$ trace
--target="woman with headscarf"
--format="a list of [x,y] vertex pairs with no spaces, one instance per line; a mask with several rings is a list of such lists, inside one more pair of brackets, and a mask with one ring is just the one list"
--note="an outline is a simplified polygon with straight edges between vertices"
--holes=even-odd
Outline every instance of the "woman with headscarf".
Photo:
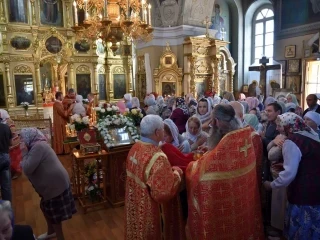
[[214,96],[213,98],[212,105],[213,103],[212,108],[213,108],[218,104],[221,102],[221,98],[218,96]]
[[134,109],[140,109],[140,110],[144,117],[145,115],[146,117],[146,114],[143,108],[142,110],[140,107],[140,102],[138,98],[137,97],[133,97],[132,100],[132,108],[129,110]]
[[300,116],[302,116],[303,112],[302,108],[300,107],[295,94],[290,93],[286,96],[287,102],[288,103],[294,103],[296,106],[295,113]]
[[164,122],[164,143],[161,147],[165,154],[167,155],[168,159],[172,166],[176,166],[180,167],[184,172],[189,162],[193,160],[193,154],[186,154],[191,152],[190,145],[188,141],[186,140],[179,134],[178,129],[171,119],[165,119]]
[[125,94],[124,95],[124,99],[126,108],[130,109],[131,107],[132,109],[132,97],[131,93],[127,93]]
[[288,205],[286,215],[284,234],[287,239],[320,239],[320,160],[320,151],[317,150],[320,148],[320,142],[318,134],[313,130],[307,126],[301,117],[294,113],[289,112],[278,116],[276,122],[278,131],[288,138],[277,145],[282,144],[283,168],[280,172],[278,178],[271,182],[266,181],[264,184],[265,188],[269,190],[287,186]]
[[246,98],[245,102],[247,102],[249,107],[249,111],[250,111],[255,108],[258,108],[259,102],[259,100],[255,97],[250,97]]
[[270,104],[277,101],[276,100],[274,97],[269,96],[269,97],[266,98],[264,104],[264,108],[265,108]]
[[149,94],[145,99],[145,105],[149,106],[148,107],[146,111],[147,116],[148,115],[151,114],[158,115],[159,113],[159,109],[158,109],[155,96],[153,94]]
[[199,149],[197,148],[207,143],[208,134],[204,131],[202,129],[202,125],[200,120],[197,116],[193,116],[189,118],[186,124],[186,132],[182,134],[183,137],[188,140],[189,143],[192,151]]
[[259,121],[256,115],[252,114],[245,114],[244,117],[244,121],[250,126],[259,134],[261,134],[263,131],[263,127],[261,123],[259,123]]
[[235,99],[233,93],[226,91],[224,92],[223,93],[223,99],[225,99],[229,101],[229,102],[234,101],[235,101]]
[[319,131],[320,121],[320,114],[316,112],[310,111],[309,111],[304,115],[304,119],[306,124],[307,125],[320,135],[320,129]]
[[14,179],[18,178],[21,174],[21,170],[20,163],[22,159],[22,155],[20,147],[20,137],[19,137],[17,132],[16,131],[15,125],[13,121],[10,117],[7,111],[3,109],[0,109],[0,119],[1,123],[6,124],[9,126],[12,134],[12,146],[10,146],[9,151],[11,166],[11,173],[12,179]]
[[204,98],[201,98],[198,103],[197,112],[196,116],[200,119],[202,126],[202,130],[208,133],[210,129],[210,124],[212,120],[211,117],[212,108],[211,103],[208,99]]
[[23,160],[21,164],[23,171],[41,198],[40,207],[45,217],[47,223],[48,231],[37,238],[42,239],[56,238],[59,240],[64,240],[62,225],[62,221],[69,219],[76,213],[75,205],[70,186],[70,179],[68,174],[55,153],[48,143],[42,132],[35,128],[23,128],[20,133],[22,140],[25,145],[23,152]]
[[125,103],[121,100],[117,102],[117,107],[119,108],[119,112],[122,114],[125,112],[126,108],[126,107]]
[[176,125],[178,129],[180,134],[181,134],[186,131],[185,126],[187,121],[189,117],[189,112],[188,108],[185,103],[185,101],[182,97],[178,97],[177,99],[176,97],[176,108],[173,110],[171,115],[170,118]]
[[158,109],[159,113],[159,116],[163,117],[162,116],[163,112],[165,111],[167,107],[164,101],[164,98],[162,96],[158,96],[157,101],[156,99],[157,103],[157,106],[159,110]]
[[188,108],[189,110],[190,117],[196,114],[197,110],[197,106],[198,104],[196,100],[192,98],[189,100]]
[[245,94],[241,93],[239,95],[239,99],[238,100],[239,102],[247,100],[246,99],[246,98]]
[[72,110],[72,114],[77,114],[82,116],[82,117],[86,116],[86,110],[84,106],[83,105],[83,99],[82,95],[76,95],[76,104],[75,102],[74,106]]

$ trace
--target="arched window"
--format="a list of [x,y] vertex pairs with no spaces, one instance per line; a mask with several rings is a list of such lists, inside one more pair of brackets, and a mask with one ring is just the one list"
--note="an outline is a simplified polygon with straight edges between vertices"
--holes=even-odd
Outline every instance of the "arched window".
[[259,60],[262,56],[265,56],[269,58],[273,58],[274,40],[274,13],[272,9],[268,8],[262,8],[256,12],[255,16],[253,19],[253,33],[254,39],[253,50],[253,54],[252,58],[253,62],[255,62]]

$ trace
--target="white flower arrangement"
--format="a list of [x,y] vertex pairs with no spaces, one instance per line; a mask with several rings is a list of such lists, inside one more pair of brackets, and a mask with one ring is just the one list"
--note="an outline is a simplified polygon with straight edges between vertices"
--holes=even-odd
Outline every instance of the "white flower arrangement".
[[112,137],[109,132],[110,128],[116,127],[117,128],[123,128],[130,133],[131,137],[135,142],[139,140],[140,138],[139,132],[134,123],[131,119],[123,115],[119,114],[120,115],[107,115],[104,119],[100,119],[97,125],[97,127],[100,132],[100,133],[104,140],[104,142],[108,148],[116,146],[115,145],[115,141]]
[[29,106],[29,103],[27,102],[21,102],[22,107],[26,110],[28,110]]
[[[70,117],[72,125],[71,123],[72,126],[73,124],[76,131],[81,131],[81,130],[89,127],[90,121],[89,117],[87,116],[83,117],[79,116],[81,115],[75,114]],[[71,131],[71,128],[70,129]]]

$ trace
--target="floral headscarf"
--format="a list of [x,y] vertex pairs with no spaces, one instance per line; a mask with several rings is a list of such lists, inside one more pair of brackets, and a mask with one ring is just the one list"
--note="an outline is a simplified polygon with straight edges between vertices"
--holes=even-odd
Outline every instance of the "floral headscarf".
[[318,137],[319,140],[318,134],[308,126],[307,126],[302,118],[296,114],[291,112],[288,112],[277,116],[276,124],[284,127],[285,134],[288,136],[289,134],[296,133],[306,132],[312,135],[314,135]]
[[185,115],[189,115],[189,111],[187,106],[186,106],[184,98],[180,97],[179,97],[177,98],[176,99],[176,107],[181,109]]
[[20,130],[20,135],[22,139],[22,140],[25,144],[29,150],[36,144],[42,142],[47,142],[47,139],[41,131],[36,128],[24,128]]
[[163,122],[169,127],[171,134],[173,138],[173,142],[172,145],[175,145],[173,146],[178,147],[180,145],[179,142],[179,138],[178,140],[179,135],[179,131],[177,127],[174,122],[170,119],[165,119]]

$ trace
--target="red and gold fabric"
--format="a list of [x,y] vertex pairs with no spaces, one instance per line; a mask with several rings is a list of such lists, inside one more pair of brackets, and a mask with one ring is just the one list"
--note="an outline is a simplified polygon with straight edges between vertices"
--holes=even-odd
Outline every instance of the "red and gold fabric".
[[261,136],[255,131],[252,131],[251,135],[252,139],[252,142],[254,147],[256,159],[256,166],[257,172],[258,186],[261,187],[262,185],[262,168],[263,150],[263,145]]
[[176,198],[181,182],[181,178],[177,171],[174,172],[166,156],[159,147],[147,143],[137,142],[131,149],[128,155],[126,163],[126,171],[127,175],[126,184],[125,209],[125,239],[130,240],[162,240],[185,239],[184,234],[184,227],[182,224],[182,213],[178,211]]
[[64,110],[63,104],[61,102],[57,101],[56,101],[53,106],[53,148],[57,155],[58,154],[67,153],[70,151],[68,146],[63,144],[64,141],[66,137],[66,129],[65,125],[67,124],[68,120],[68,112]]
[[196,162],[191,162],[188,167],[186,172],[186,176],[188,196],[188,205],[189,209],[187,226],[191,240],[219,239],[224,240],[245,240],[252,239],[254,240],[263,239],[263,229],[257,180],[256,163],[256,158],[251,136],[252,130],[248,127],[230,133],[223,137],[219,144],[211,151],[206,154]]

